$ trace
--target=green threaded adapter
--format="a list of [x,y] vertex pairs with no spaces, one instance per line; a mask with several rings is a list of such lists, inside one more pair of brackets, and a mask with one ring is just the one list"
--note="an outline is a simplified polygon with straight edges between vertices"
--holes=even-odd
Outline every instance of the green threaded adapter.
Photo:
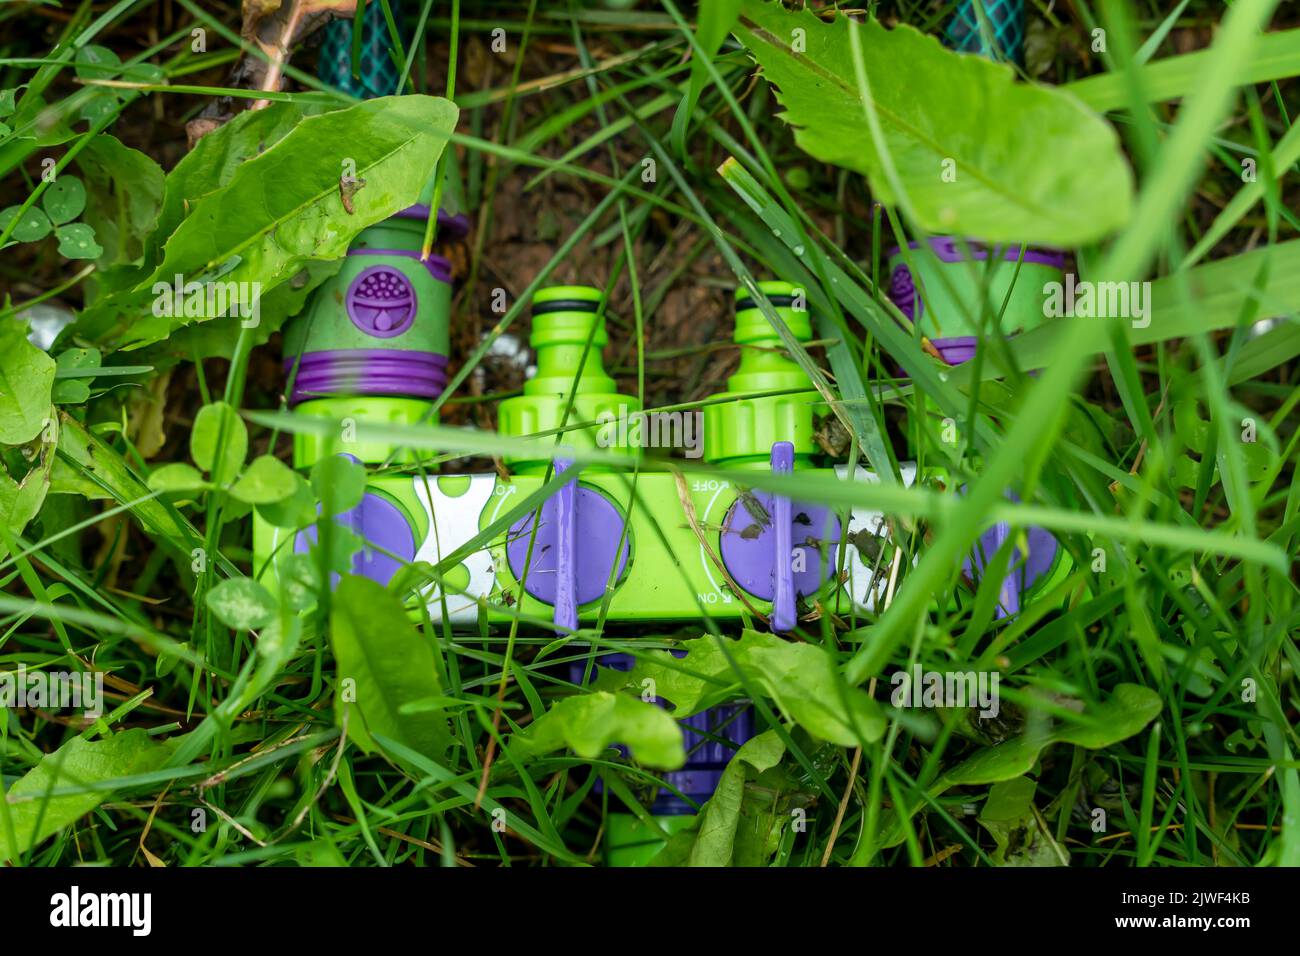
[[[527,437],[581,422],[606,421],[614,424],[565,431],[558,439],[560,445],[618,451],[618,435],[627,431],[614,425],[642,409],[638,398],[619,393],[615,382],[603,369],[602,351],[608,340],[599,289],[587,286],[555,286],[540,290],[533,297],[533,327],[529,342],[536,351],[538,373],[524,385],[524,395],[504,400],[499,407],[498,432],[509,437]],[[521,473],[544,471],[549,459],[505,455],[504,460]],[[565,417],[571,392],[574,402]]]
[[[727,391],[713,396],[715,403],[704,406],[704,457],[711,462],[740,467],[769,467],[772,445],[783,440],[793,443],[796,468],[806,463],[815,450],[813,416],[819,397],[806,373],[785,351],[783,341],[745,289],[736,292],[737,308],[734,342],[742,347],[739,369],[728,379]],[[803,290],[785,281],[765,281],[758,284],[780,318],[799,342],[812,341],[811,316],[803,305]],[[801,390],[780,395],[742,396],[793,389]]]

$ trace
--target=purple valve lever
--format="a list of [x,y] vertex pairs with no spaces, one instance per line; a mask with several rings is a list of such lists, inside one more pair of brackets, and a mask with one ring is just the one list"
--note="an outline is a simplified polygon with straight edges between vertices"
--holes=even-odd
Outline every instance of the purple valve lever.
[[[553,610],[553,621],[557,629],[576,630],[578,626],[576,566],[577,562],[576,547],[578,507],[578,489],[576,480],[570,480],[563,485],[556,496],[555,518],[557,523],[556,544],[556,589]],[[555,470],[557,474],[565,473],[574,462],[566,459],[556,459]]]
[[[775,558],[774,562],[775,586],[771,624],[774,632],[788,632],[796,627],[794,571],[793,566],[792,518],[791,499],[784,495],[774,495],[773,501],[775,536]],[[788,441],[779,441],[772,444],[770,463],[773,474],[792,474],[793,468],[794,445]]]

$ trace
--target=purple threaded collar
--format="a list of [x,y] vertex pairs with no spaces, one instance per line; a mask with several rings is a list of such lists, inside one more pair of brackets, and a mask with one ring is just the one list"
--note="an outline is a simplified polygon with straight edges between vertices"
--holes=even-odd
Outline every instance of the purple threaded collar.
[[[418,262],[420,253],[415,250],[380,248],[357,246],[348,250],[347,256],[365,256],[369,255],[388,256],[395,256],[414,259]],[[422,264],[436,280],[449,284],[451,283],[451,263],[442,256],[432,254]]]
[[[1019,261],[1022,245],[993,245],[968,239],[965,244],[974,260],[983,261],[992,256],[1001,258],[1005,261],[1014,262]],[[930,236],[927,240],[931,249],[940,260],[946,262],[967,261],[966,248],[953,236]],[[1055,250],[1031,247],[1025,247],[1024,262],[1064,269],[1066,262],[1065,253]],[[901,247],[896,246],[886,252],[886,258],[891,259],[901,253]],[[908,249],[919,249],[919,241],[908,242]]]
[[[444,210],[440,209],[438,213],[438,225],[440,233],[448,238],[456,239],[463,238],[469,232],[469,219],[465,213],[450,215]],[[397,212],[394,218],[428,220],[430,213],[430,204],[418,203]]]
[[286,375],[292,375],[295,363],[298,368],[290,398],[293,405],[310,399],[346,395],[436,399],[447,385],[447,356],[436,353],[391,349],[355,349],[351,350],[326,350],[304,353],[298,363],[292,355],[284,360]]

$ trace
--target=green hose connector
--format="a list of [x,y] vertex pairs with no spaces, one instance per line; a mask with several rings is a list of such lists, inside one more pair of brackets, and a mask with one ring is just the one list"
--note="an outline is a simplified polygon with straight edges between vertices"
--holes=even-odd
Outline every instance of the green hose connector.
[[[537,374],[524,385],[524,395],[504,400],[499,407],[498,431],[505,436],[526,437],[565,429],[558,443],[569,447],[610,451],[627,450],[617,442],[620,429],[613,426],[642,410],[637,397],[619,393],[613,379],[605,372],[601,356],[608,339],[599,290],[588,286],[555,286],[538,291],[533,298],[534,321],[530,342],[537,355]],[[550,458],[506,455],[502,457],[519,474],[544,473]],[[573,429],[578,423],[601,423]]]
[[[704,406],[704,456],[708,461],[743,468],[768,468],[774,442],[793,443],[795,468],[805,467],[816,448],[814,440],[814,411],[820,399],[805,371],[787,354],[782,338],[743,288],[736,292],[737,308],[734,342],[742,348],[739,368],[728,380],[727,391],[714,396],[716,403]],[[758,285],[788,329],[802,343],[813,338],[810,314],[803,305],[802,290],[787,281],[763,281]],[[758,394],[778,391],[786,394]]]

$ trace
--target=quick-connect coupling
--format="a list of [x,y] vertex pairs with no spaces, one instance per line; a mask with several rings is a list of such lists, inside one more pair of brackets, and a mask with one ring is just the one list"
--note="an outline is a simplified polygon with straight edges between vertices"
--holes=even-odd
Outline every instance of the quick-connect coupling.
[[[565,429],[557,442],[563,446],[614,451],[621,449],[620,436],[628,431],[617,426],[642,409],[638,398],[619,393],[615,382],[603,369],[602,352],[608,340],[599,289],[586,286],[555,286],[538,291],[533,298],[533,327],[529,342],[536,351],[537,374],[525,383],[523,395],[507,399],[499,405],[498,432],[511,437],[527,437]],[[545,470],[549,457],[505,455],[504,459],[520,474]],[[581,423],[593,423],[577,429],[570,427]]]
[[[735,374],[729,377],[726,391],[713,396],[711,403],[704,406],[704,457],[710,461],[736,467],[768,467],[773,444],[790,441],[794,450],[794,468],[803,467],[814,452],[814,412],[820,399],[805,371],[787,353],[784,342],[745,289],[736,292],[735,343],[741,347],[740,364]],[[812,341],[811,317],[805,306],[802,290],[786,281],[765,281],[757,284],[781,320],[799,342]]]

